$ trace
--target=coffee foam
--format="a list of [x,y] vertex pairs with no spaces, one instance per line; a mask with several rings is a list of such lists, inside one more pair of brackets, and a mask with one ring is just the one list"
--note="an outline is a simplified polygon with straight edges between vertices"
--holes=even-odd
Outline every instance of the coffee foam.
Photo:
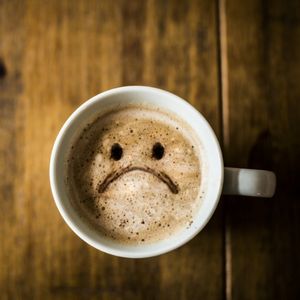
[[[134,244],[155,242],[166,238],[191,225],[201,203],[200,188],[201,184],[200,147],[189,126],[163,111],[142,106],[136,107],[132,106],[108,112],[98,118],[84,129],[73,145],[67,163],[68,170],[66,179],[72,202],[82,217],[95,227],[103,234],[120,242]],[[164,146],[164,155],[159,161],[152,157],[153,145],[158,142]],[[111,158],[111,148],[116,142],[124,149],[121,159],[117,161]],[[168,178],[178,189],[177,193],[161,179]],[[99,187],[108,178],[114,178],[101,193]],[[128,171],[118,177],[113,175],[128,169]],[[146,173],[144,169],[151,170]]]

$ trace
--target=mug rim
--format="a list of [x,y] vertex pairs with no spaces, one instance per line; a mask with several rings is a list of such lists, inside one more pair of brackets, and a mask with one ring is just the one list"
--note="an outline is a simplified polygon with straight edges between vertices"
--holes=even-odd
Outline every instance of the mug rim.
[[[224,171],[223,157],[219,142],[214,131],[208,122],[202,114],[188,102],[182,98],[168,91],[154,87],[133,85],[134,86],[123,86],[107,90],[96,95],[84,102],[76,109],[72,113],[63,124],[55,140],[51,153],[49,170],[50,184],[51,190],[55,204],[64,220],[74,233],[84,241],[91,246],[106,253],[120,257],[133,258],[145,258],[160,255],[171,251],[185,244],[192,239],[204,228],[211,218],[219,202],[223,187]],[[205,123],[210,135],[214,141],[215,146],[215,150],[217,150],[219,163],[220,167],[219,172],[220,177],[214,202],[210,210],[205,219],[200,226],[184,239],[182,239],[179,243],[175,243],[166,248],[156,250],[146,254],[139,254],[125,250],[118,250],[98,242],[94,240],[80,228],[80,226],[74,222],[64,208],[57,190],[55,163],[57,159],[57,152],[67,130],[78,116],[82,112],[88,108],[96,102],[100,101],[108,96],[122,92],[126,92],[130,91],[144,91],[142,92],[153,91],[158,92],[173,97],[182,102],[196,113],[198,118]],[[188,123],[187,118],[184,120]]]

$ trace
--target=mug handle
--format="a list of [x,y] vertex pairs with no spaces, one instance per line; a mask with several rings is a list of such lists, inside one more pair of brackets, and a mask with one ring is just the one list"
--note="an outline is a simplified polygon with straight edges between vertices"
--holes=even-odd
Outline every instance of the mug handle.
[[237,195],[259,197],[271,197],[274,195],[276,186],[276,177],[274,173],[270,171],[250,169],[234,168],[224,168],[224,175],[223,194],[228,195]]

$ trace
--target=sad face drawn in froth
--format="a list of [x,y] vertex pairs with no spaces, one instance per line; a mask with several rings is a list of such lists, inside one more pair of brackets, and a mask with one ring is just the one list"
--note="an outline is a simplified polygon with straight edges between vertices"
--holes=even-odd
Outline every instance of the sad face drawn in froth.
[[73,185],[80,203],[79,205],[86,215],[101,227],[102,231],[113,238],[130,241],[155,240],[159,234],[171,234],[176,228],[188,225],[191,221],[197,205],[196,199],[198,195],[200,183],[200,164],[197,153],[196,145],[183,135],[183,128],[175,122],[163,122],[157,112],[150,112],[144,113],[136,108],[129,111],[122,110],[103,116],[87,127],[74,145],[72,150],[69,176],[73,178]]
[[[107,176],[103,181],[99,183],[98,191],[101,193],[105,192],[106,188],[115,180],[127,173],[133,171],[140,171],[152,174],[152,175],[157,177],[160,180],[167,185],[172,193],[177,194],[179,191],[178,185],[174,183],[172,179],[168,175],[161,171],[158,171],[148,166],[132,166],[130,163],[128,166],[124,167],[119,170],[110,172]],[[164,146],[160,145],[162,144],[158,142],[153,145],[152,152],[152,158],[159,160],[163,158],[164,154]],[[122,158],[123,150],[121,145],[117,143],[114,143],[111,148],[111,158],[115,160],[119,160]]]

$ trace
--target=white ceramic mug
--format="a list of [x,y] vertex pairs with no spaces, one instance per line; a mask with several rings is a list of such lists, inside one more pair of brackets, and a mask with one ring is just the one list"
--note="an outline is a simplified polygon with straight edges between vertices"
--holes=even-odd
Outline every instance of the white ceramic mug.
[[[93,247],[110,254],[123,257],[134,258],[144,258],[159,255],[170,251],[186,243],[201,231],[210,219],[216,208],[222,192],[227,194],[263,197],[272,197],[275,191],[276,181],[274,173],[268,171],[230,168],[224,168],[221,150],[217,139],[212,129],[204,117],[190,104],[172,93],[156,88],[141,86],[127,86],[109,90],[99,94],[82,104],[67,120],[60,131],[53,146],[50,163],[50,182],[53,196],[58,209],[65,221],[78,236]],[[167,239],[152,244],[138,245],[134,246],[121,244],[106,237],[84,222],[79,216],[70,201],[64,180],[65,172],[65,159],[74,136],[90,121],[94,119],[105,109],[112,108],[121,103],[140,103],[142,102],[157,106],[174,114],[188,123],[202,144],[207,167],[205,175],[207,181],[206,192],[202,200],[202,205],[194,219],[193,226],[183,230]]]

